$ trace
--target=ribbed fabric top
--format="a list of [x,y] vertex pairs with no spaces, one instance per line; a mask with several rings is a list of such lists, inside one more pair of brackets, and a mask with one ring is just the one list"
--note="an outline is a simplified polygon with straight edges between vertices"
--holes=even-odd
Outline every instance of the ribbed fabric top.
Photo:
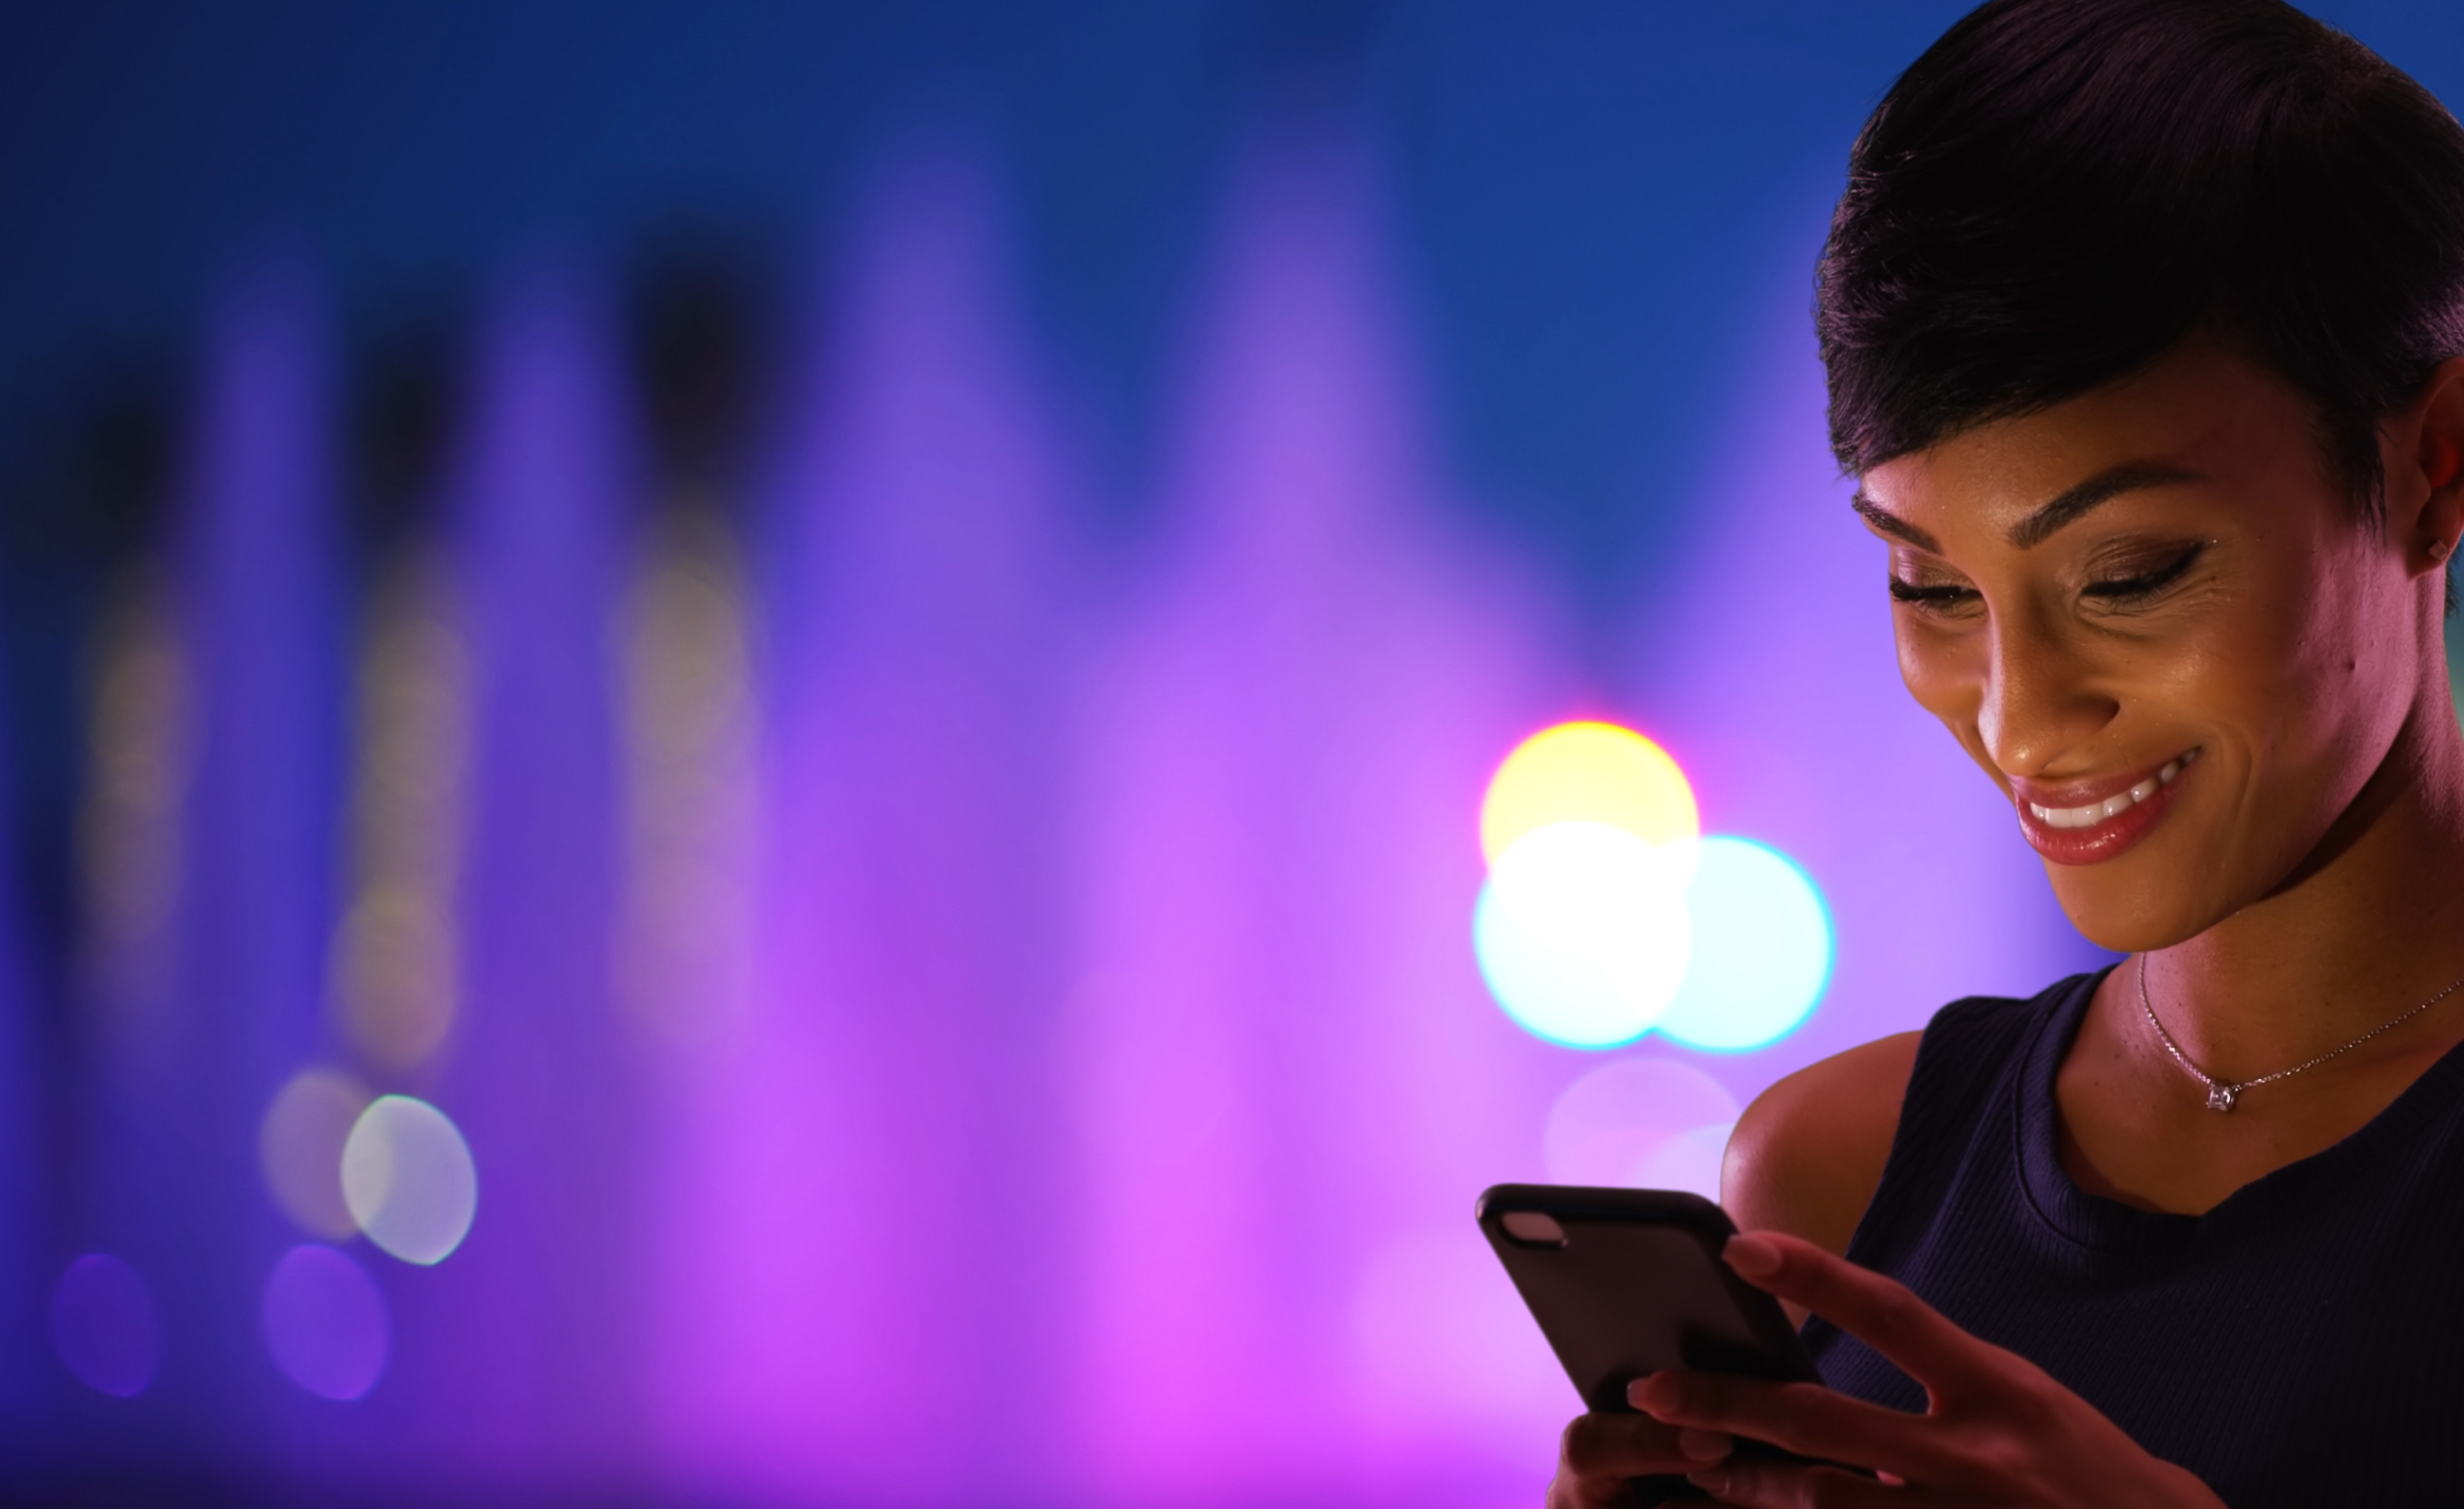
[[[2464,1046],[2447,1054],[2377,1117],[2340,1143],[2246,1185],[2202,1216],[2151,1214],[2081,1191],[2060,1164],[2054,1079],[2102,975],[2066,979],[2032,1001],[1970,998],[1942,1009],[1924,1032],[1884,1178],[1848,1248],[1851,1260],[1898,1278],[1969,1332],[2026,1356],[2105,1413],[2154,1454],[2193,1470],[2234,1509],[2464,1504]],[[1847,1394],[1921,1412],[1922,1390],[1867,1347],[1816,1317],[1804,1333],[1827,1381]]]

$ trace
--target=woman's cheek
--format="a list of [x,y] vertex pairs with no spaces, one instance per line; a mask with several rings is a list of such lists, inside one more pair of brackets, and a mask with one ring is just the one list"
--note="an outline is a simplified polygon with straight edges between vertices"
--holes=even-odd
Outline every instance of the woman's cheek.
[[1958,637],[1913,619],[1913,614],[1902,612],[1894,627],[1902,679],[1914,700],[1967,744],[1982,700],[1981,663],[1971,666],[1978,653]]

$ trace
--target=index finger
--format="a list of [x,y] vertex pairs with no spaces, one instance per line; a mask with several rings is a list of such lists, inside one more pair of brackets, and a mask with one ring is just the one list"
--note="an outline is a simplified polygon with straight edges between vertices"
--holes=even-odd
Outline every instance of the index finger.
[[1759,1231],[1732,1238],[1723,1253],[1731,1267],[1749,1283],[1820,1316],[1871,1347],[1913,1378],[1937,1398],[1979,1381],[2001,1351],[1960,1328],[1897,1281],[1850,1263],[1810,1242],[1783,1233]]

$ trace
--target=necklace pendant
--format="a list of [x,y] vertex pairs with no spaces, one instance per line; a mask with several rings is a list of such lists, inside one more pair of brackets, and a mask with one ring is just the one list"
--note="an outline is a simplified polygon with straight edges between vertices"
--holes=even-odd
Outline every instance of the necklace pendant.
[[2210,1083],[2205,1109],[2220,1113],[2229,1113],[2234,1110],[2241,1087],[2220,1083]]

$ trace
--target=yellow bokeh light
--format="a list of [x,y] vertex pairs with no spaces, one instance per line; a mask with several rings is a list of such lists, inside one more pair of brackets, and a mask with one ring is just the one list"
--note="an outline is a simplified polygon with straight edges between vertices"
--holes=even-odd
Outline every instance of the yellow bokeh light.
[[1556,725],[1527,738],[1507,756],[1492,779],[1481,809],[1480,833],[1483,856],[1491,864],[1521,836],[1546,825],[1572,821],[1600,823],[1622,829],[1655,846],[1699,838],[1701,821],[1690,786],[1676,761],[1656,744],[1633,730],[1597,721]]

